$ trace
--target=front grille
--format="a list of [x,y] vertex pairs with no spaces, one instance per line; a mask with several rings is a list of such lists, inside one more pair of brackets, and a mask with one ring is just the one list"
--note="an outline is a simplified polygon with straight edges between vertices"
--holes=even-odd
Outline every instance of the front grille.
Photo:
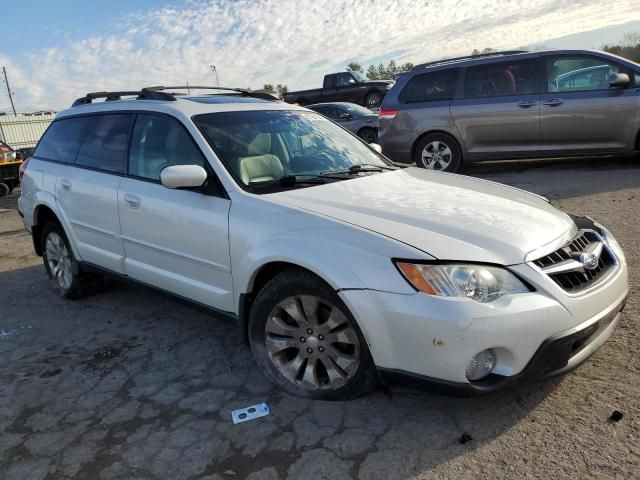
[[[581,231],[571,242],[550,254],[532,262],[537,266],[557,284],[565,290],[572,293],[581,291],[593,285],[606,276],[614,267],[616,263],[610,251],[594,231]],[[591,269],[586,268],[580,260],[580,253],[598,253],[597,266]]]

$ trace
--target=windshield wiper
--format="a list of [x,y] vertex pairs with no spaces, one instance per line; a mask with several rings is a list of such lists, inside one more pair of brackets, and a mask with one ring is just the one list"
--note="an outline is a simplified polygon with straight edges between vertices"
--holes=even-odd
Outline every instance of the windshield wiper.
[[[315,175],[288,175],[280,178],[279,180],[279,184],[286,187],[295,185],[300,184],[323,184],[327,182],[323,179],[319,178]],[[305,179],[304,177],[310,177]]]
[[275,184],[285,187],[289,187],[297,185],[313,185],[326,183],[326,180],[315,175],[286,175],[278,179],[258,181],[253,181],[249,183],[249,187],[271,186]]
[[383,166],[379,165],[364,163],[366,164],[357,164],[353,165],[347,169],[333,170],[323,172],[319,175],[325,176],[346,174],[349,175],[355,175],[362,172],[379,172],[383,170],[395,170],[396,168],[384,165]]

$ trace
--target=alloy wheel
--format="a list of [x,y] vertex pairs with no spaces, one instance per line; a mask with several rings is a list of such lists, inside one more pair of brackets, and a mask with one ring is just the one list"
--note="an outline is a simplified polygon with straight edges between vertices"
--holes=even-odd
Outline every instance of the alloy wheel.
[[270,359],[281,374],[291,382],[308,390],[334,390],[346,384],[354,377],[360,364],[360,347],[358,334],[348,318],[339,308],[324,300],[312,295],[296,295],[279,302],[268,317],[265,327],[265,342]]
[[45,245],[47,261],[52,280],[60,287],[65,290],[70,289],[73,281],[72,261],[63,239],[56,232],[52,232],[47,236]]
[[443,142],[439,141],[432,141],[425,146],[421,155],[421,160],[424,167],[428,169],[439,170],[447,170],[451,164],[453,155],[449,146]]

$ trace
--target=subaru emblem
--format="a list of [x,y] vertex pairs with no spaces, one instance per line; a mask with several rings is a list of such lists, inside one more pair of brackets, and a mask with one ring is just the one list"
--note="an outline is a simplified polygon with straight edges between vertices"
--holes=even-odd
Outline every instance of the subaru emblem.
[[585,269],[589,270],[593,270],[597,268],[599,263],[599,256],[594,253],[590,252],[584,252],[579,255],[579,260]]

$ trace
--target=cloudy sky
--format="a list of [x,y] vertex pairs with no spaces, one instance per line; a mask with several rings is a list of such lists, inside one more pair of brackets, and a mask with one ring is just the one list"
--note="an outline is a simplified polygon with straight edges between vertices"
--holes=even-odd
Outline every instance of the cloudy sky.
[[[319,87],[323,73],[343,69],[351,60],[366,64],[393,59],[415,63],[444,56],[469,53],[475,48],[512,48],[541,43],[580,32],[592,31],[591,35],[569,37],[589,48],[621,37],[631,26],[640,32],[640,0],[605,2],[601,0],[395,0],[111,0],[39,0],[16,0],[3,7],[3,18],[21,32],[6,39],[7,28],[0,44],[0,64],[6,65],[17,109],[64,108],[75,98],[89,91],[128,89],[160,84],[216,84],[209,65],[216,64],[221,85],[260,88],[265,83],[287,83],[290,89]],[[4,83],[0,85],[0,110],[6,110],[9,104]]]

